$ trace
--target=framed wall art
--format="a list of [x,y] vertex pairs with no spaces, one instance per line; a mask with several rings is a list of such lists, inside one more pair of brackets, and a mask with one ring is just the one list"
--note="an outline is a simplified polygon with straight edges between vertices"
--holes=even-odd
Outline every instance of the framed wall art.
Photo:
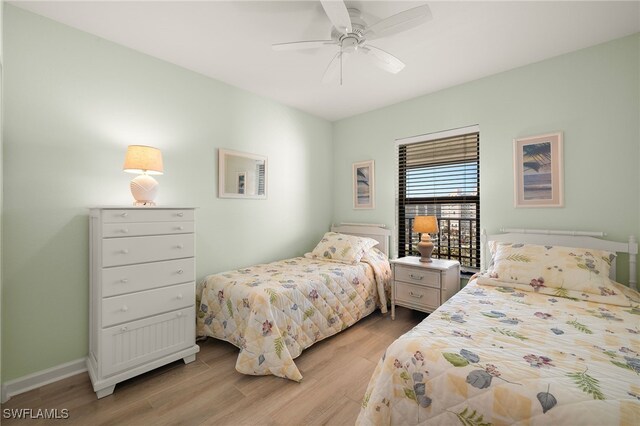
[[563,207],[563,138],[561,132],[514,139],[514,199],[516,208],[529,207]]
[[354,209],[373,209],[375,205],[374,169],[374,160],[353,163],[353,195]]

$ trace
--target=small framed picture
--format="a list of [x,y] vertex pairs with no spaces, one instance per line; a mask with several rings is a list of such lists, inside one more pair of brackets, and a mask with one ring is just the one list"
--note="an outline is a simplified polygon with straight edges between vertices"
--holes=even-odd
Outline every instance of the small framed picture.
[[374,160],[359,162],[353,164],[353,193],[354,209],[373,209],[375,206],[374,171]]
[[563,207],[563,138],[561,132],[517,139],[514,140],[514,195],[516,208],[527,207]]

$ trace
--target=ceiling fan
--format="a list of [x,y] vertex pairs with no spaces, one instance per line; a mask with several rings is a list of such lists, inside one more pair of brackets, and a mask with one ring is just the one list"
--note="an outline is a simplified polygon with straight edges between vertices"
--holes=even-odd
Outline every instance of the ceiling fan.
[[272,48],[279,51],[288,50],[297,50],[319,48],[327,46],[338,46],[338,51],[334,56],[326,69],[322,79],[323,82],[333,81],[338,74],[342,86],[342,77],[343,63],[354,54],[364,54],[378,67],[388,72],[395,74],[399,72],[404,68],[405,64],[393,55],[368,43],[369,41],[399,33],[424,23],[432,18],[431,11],[427,5],[423,5],[409,9],[369,25],[363,18],[360,10],[353,8],[347,8],[343,0],[322,0],[321,3],[326,14],[333,25],[331,31],[331,40],[313,40],[272,44]]

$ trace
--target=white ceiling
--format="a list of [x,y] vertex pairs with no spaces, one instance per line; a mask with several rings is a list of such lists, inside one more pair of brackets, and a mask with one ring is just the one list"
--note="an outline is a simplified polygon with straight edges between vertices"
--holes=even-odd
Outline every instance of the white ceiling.
[[[12,4],[139,51],[330,120],[337,120],[503,71],[635,33],[640,31],[640,1],[564,2],[427,2],[434,18],[425,25],[370,43],[395,55],[407,64],[405,69],[396,75],[386,73],[356,55],[345,66],[343,86],[320,83],[323,73],[335,52],[333,46],[310,51],[272,51],[271,43],[329,38],[331,25],[319,1],[200,1],[196,2],[162,1],[19,2]],[[359,8],[370,23],[424,3],[412,1],[347,1],[347,6]]]

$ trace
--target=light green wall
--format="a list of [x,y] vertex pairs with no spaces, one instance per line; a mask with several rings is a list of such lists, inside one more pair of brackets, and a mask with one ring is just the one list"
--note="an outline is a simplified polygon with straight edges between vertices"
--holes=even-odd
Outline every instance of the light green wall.
[[[156,178],[160,182],[159,205],[197,205],[197,276],[254,263],[295,256],[311,249],[330,225],[332,212],[331,180],[332,124],[320,119],[8,5],[5,9],[5,38],[4,227],[3,242],[4,302],[2,313],[3,380],[8,380],[86,356],[88,344],[88,207],[98,205],[131,204],[128,182],[133,177],[121,171],[127,144],[148,144],[162,149],[166,173]],[[217,199],[217,147],[267,155],[269,163],[268,200]]]
[[[638,160],[640,153],[640,96],[640,34],[628,37],[478,80],[334,123],[334,221],[375,222],[393,226],[395,221],[395,139],[476,124],[480,125],[481,149],[481,226],[495,233],[502,227],[513,227],[605,231],[612,240],[626,241],[630,234],[639,235],[640,183]],[[558,131],[564,131],[565,208],[515,209],[513,205],[513,176],[512,143],[513,138]],[[352,161],[376,160],[376,210],[357,211],[352,209],[351,169]],[[617,279],[624,281],[628,278],[627,265],[622,265]]]
[[[636,35],[431,94],[333,124],[10,6],[5,7],[5,67],[4,190],[2,251],[2,380],[8,380],[86,356],[88,328],[88,206],[130,203],[128,184],[131,176],[120,171],[127,144],[149,144],[163,149],[166,175],[160,176],[160,205],[198,205],[197,240],[198,276],[252,263],[293,256],[311,248],[333,220],[394,224],[394,139],[479,123],[481,131],[481,162],[482,226],[492,232],[501,227],[524,227],[605,230],[611,238],[623,240],[640,230],[640,82],[640,35]],[[562,129],[565,137],[565,209],[513,209],[512,138]],[[217,199],[216,148],[226,148],[266,155],[269,159],[269,200]],[[376,210],[352,210],[351,163],[369,159],[376,159]]]

